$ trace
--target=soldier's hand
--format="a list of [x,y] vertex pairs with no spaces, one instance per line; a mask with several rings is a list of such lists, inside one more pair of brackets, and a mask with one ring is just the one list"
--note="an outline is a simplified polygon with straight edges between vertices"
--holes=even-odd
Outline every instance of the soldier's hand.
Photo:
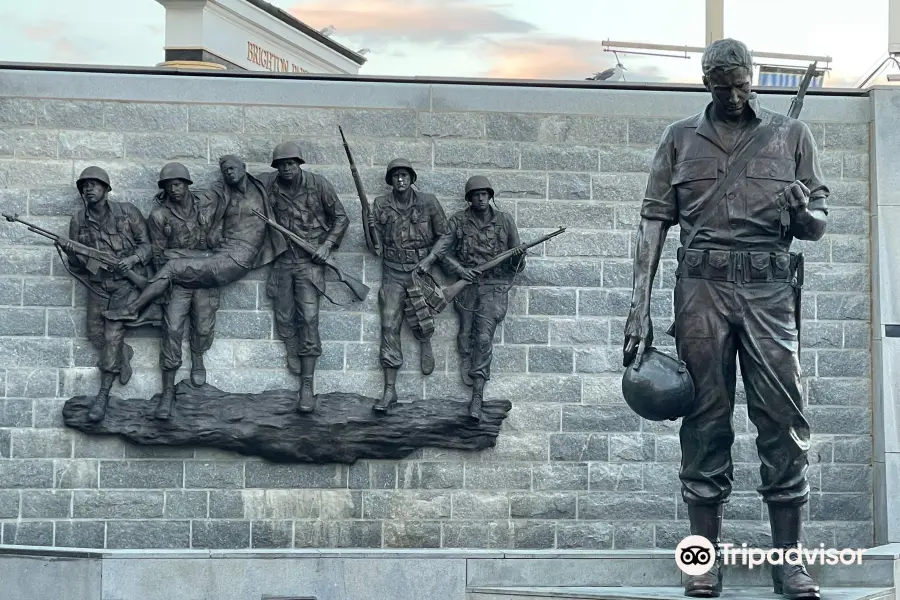
[[645,350],[653,344],[653,328],[648,308],[636,307],[631,309],[626,322],[624,338],[623,359],[623,366],[627,368],[633,363],[636,370],[640,368]]
[[57,245],[65,252],[69,253],[73,251],[73,245],[70,239],[64,236],[60,236],[57,241]]
[[312,260],[317,263],[323,263],[329,259],[332,248],[331,245],[326,242],[326,243],[321,244],[313,255]]
[[135,255],[132,255],[119,261],[116,268],[118,272],[123,273],[129,270],[135,266],[140,262],[140,258]]
[[784,190],[785,198],[789,206],[795,214],[806,212],[808,208],[810,191],[801,181],[794,181]]
[[525,254],[527,250],[526,248],[520,246],[513,249],[512,257],[519,257]]
[[474,283],[477,279],[478,275],[473,269],[465,268],[464,267],[459,270],[459,276],[463,279],[470,282]]
[[418,263],[415,268],[415,272],[419,274],[425,274],[430,270],[433,265],[434,261],[429,255]]

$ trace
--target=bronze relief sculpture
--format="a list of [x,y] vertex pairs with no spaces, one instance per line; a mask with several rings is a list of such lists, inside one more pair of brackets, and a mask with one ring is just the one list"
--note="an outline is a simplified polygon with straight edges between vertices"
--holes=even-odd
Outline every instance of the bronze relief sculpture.
[[[799,360],[800,292],[803,282],[803,255],[790,250],[793,239],[819,241],[825,233],[829,190],[822,175],[816,145],[808,126],[796,119],[801,103],[794,103],[789,118],[763,108],[751,88],[752,58],[745,44],[729,38],[711,43],[702,58],[703,81],[712,98],[705,111],[668,126],[657,150],[643,201],[634,268],[633,301],[625,329],[623,393],[639,415],[657,411],[656,419],[680,418],[682,499],[688,504],[691,534],[705,537],[716,549],[715,563],[707,574],[686,577],[685,595],[695,597],[714,597],[722,594],[722,566],[719,545],[725,504],[732,490],[733,470],[730,450],[735,438],[731,422],[735,399],[736,369],[739,360],[751,420],[757,428],[762,481],[758,490],[768,507],[773,547],[790,548],[800,543],[803,508],[811,492],[808,477],[809,424],[804,415]],[[677,222],[681,225],[673,329],[679,360],[661,361],[655,357],[650,309],[652,286],[668,228]],[[774,591],[792,600],[819,598],[819,589],[802,565],[777,565],[772,570]],[[693,402],[687,403],[683,394],[653,397],[651,371],[636,388],[634,371],[653,369],[669,391],[680,389],[673,372],[683,367],[689,372],[694,388]]]

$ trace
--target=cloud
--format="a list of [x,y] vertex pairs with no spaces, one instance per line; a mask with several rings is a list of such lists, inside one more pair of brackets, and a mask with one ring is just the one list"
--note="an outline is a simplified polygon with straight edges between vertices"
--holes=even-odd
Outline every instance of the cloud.
[[24,25],[20,29],[29,40],[48,46],[49,60],[70,63],[77,63],[85,60],[88,53],[85,43],[71,38],[66,35],[72,31],[70,25],[60,21],[50,20],[44,20],[35,25]]
[[461,44],[492,34],[525,34],[537,31],[537,27],[529,22],[509,16],[505,11],[512,4],[478,4],[470,0],[304,0],[287,9],[292,15],[318,29],[333,25],[336,30],[335,35],[352,37],[364,43],[386,43],[397,42]]

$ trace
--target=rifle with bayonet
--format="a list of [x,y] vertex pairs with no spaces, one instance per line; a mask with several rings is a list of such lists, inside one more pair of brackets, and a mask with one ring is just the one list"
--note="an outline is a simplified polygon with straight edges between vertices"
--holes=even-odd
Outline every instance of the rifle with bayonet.
[[[343,271],[332,257],[323,262],[336,273],[339,280],[348,286],[355,296],[361,301],[366,298],[370,288],[355,278],[343,272]],[[253,209],[254,214],[283,235],[300,248],[311,255],[315,254],[316,248],[314,245],[304,240],[292,232],[257,210]]]
[[347,141],[340,126],[339,130],[350,167],[352,176],[361,205],[363,230],[366,246],[374,255],[379,256],[381,251],[376,234],[371,230],[370,223],[370,208],[360,175],[353,159],[352,154]]
[[798,119],[803,106],[804,98],[814,76],[815,77],[817,62],[813,61],[808,67],[801,82],[798,92],[792,100],[789,110],[787,114],[790,118]]
[[[69,251],[85,259],[85,269],[95,276],[100,270],[115,271],[121,259],[108,252],[92,248],[70,239],[65,242],[62,241],[62,237],[38,226],[27,222],[19,218],[17,214],[10,215],[6,213],[1,214],[8,222],[17,222],[26,226],[28,230],[51,240],[59,247]],[[147,286],[148,280],[131,269],[123,272],[123,276],[136,285],[139,289],[143,289]]]

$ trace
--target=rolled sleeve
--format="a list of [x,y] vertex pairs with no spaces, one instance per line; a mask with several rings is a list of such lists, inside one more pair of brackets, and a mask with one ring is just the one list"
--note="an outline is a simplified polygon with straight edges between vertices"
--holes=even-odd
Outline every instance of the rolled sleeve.
[[828,212],[827,200],[830,195],[830,190],[825,182],[820,163],[818,150],[811,131],[806,123],[798,121],[797,125],[800,131],[795,157],[796,167],[796,179],[800,181],[806,186],[810,193],[809,210],[822,210],[827,216]]
[[678,212],[677,197],[672,183],[672,176],[675,150],[673,133],[671,125],[666,128],[652,161],[651,169],[640,213],[641,217],[645,219],[664,221],[670,224],[676,223],[678,219]]

